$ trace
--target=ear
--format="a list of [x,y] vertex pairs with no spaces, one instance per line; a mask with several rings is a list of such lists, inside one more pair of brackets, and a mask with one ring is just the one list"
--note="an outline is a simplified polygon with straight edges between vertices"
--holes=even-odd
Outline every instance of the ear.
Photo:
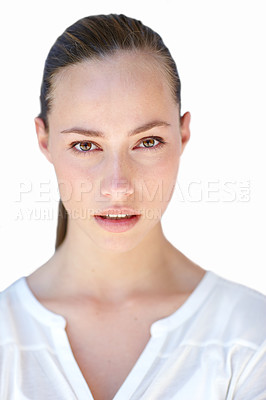
[[182,154],[186,145],[190,138],[190,124],[191,116],[189,112],[187,112],[181,117],[180,121],[181,141],[182,141],[181,146],[181,152],[180,156]]
[[47,159],[48,161],[52,163],[51,155],[49,149],[49,134],[45,127],[44,121],[41,118],[37,117],[34,119],[37,136],[38,142],[40,149]]

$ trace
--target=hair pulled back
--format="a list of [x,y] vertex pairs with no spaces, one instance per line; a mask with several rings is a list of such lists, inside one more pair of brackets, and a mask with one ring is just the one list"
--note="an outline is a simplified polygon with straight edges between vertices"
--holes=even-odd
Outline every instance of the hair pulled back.
[[[180,112],[180,90],[181,86],[179,77],[175,62],[159,34],[143,24],[142,22],[124,15],[110,14],[108,15],[99,15],[89,16],[81,19],[66,29],[61,36],[58,37],[49,52],[45,63],[40,97],[41,111],[39,116],[43,121],[47,132],[49,132],[48,116],[52,105],[53,82],[57,74],[66,67],[87,60],[100,59],[124,50],[137,51],[143,51],[149,54],[161,64],[162,69],[166,74],[174,99],[179,105]],[[68,214],[60,198],[58,210],[58,216],[57,233],[55,247],[56,250],[63,241],[65,237],[67,229]]]

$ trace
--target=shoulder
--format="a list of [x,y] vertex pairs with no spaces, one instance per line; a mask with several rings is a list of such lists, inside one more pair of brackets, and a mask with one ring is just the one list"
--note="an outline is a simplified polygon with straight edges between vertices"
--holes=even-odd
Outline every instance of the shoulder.
[[265,398],[266,349],[266,296],[259,292],[246,286],[218,277],[214,290],[213,299],[217,304],[215,308],[217,312],[216,319],[219,330],[219,338],[221,343],[223,343],[224,354],[227,354],[228,364],[232,367],[233,375],[229,389],[228,397],[236,399],[250,399]]
[[260,292],[238,283],[229,280],[215,274],[211,273],[213,281],[212,289],[210,291],[205,305],[208,312],[209,320],[213,322],[212,326],[218,327],[220,335],[223,335],[223,339],[228,341],[236,339],[248,343],[252,346],[258,346],[266,340],[266,296]]
[[34,326],[33,319],[29,311],[29,306],[27,300],[24,295],[25,290],[23,281],[24,277],[18,279],[0,293],[0,345],[4,345],[10,343],[26,343]]
[[16,288],[19,283],[20,279],[14,282],[4,290],[0,292],[0,319],[1,323],[0,334],[0,344],[8,340],[12,334],[13,328],[16,322],[21,314],[21,305],[16,296]]
[[19,305],[18,304],[16,297],[16,288],[19,283],[20,279],[18,279],[7,287],[7,288],[0,292],[0,313],[1,319],[6,316]]
[[[266,309],[266,296],[259,292],[242,284],[231,281],[215,274],[216,279],[216,283],[214,287],[215,294],[216,298],[222,300],[222,306],[230,306],[231,311],[235,312],[239,315],[242,315],[245,319],[246,317],[255,318],[260,315],[265,313]],[[219,301],[218,304],[219,307]]]

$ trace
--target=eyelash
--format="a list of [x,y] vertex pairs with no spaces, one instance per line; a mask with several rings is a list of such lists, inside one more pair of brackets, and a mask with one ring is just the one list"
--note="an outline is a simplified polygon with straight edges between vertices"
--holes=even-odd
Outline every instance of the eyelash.
[[[153,139],[159,142],[160,143],[156,145],[151,147],[141,147],[141,149],[145,151],[148,150],[159,150],[166,142],[160,137],[152,136],[148,136],[150,137],[143,138],[140,143],[141,143],[149,139]],[[86,144],[90,143],[96,146],[98,146],[96,144],[91,141],[90,141],[84,140],[86,141],[78,141],[71,143],[70,148],[72,151],[80,155],[87,155],[85,154],[90,153],[94,150],[81,151],[83,150],[78,150],[74,147],[78,144]]]

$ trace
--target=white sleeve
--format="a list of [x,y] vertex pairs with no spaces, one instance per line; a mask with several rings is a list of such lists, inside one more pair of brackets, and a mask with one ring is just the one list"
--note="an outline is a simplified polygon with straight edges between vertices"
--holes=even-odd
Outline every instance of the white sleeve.
[[235,386],[232,398],[232,400],[266,400],[266,339],[260,347],[256,350],[239,377]]

